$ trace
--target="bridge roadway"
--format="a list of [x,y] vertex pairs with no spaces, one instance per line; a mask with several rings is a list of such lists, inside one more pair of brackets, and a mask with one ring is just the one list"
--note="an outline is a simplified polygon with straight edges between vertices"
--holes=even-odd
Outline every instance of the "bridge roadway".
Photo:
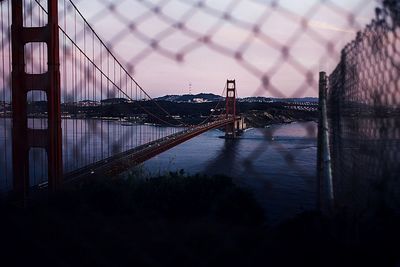
[[108,177],[117,175],[167,150],[176,146],[209,130],[222,127],[232,123],[241,118],[239,117],[234,118],[226,118],[208,123],[188,129],[142,145],[118,154],[68,173],[64,175],[64,181],[68,182],[76,180],[80,178],[94,176],[103,176]]

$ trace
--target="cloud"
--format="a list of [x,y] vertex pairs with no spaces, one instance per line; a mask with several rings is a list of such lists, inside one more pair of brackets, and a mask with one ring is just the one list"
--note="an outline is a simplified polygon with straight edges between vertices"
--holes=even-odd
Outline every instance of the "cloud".
[[338,26],[324,22],[313,20],[311,20],[308,25],[314,28],[326,30],[345,33],[354,34],[356,33],[356,31],[351,29],[338,27]]

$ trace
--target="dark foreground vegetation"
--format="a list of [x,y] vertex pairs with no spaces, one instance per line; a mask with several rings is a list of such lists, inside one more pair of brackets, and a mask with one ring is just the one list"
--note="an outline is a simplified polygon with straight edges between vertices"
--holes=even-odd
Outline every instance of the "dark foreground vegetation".
[[270,227],[264,223],[264,213],[249,192],[233,184],[230,178],[220,176],[210,177],[195,176],[187,177],[181,174],[171,174],[167,176],[144,180],[139,179],[87,181],[69,188],[58,194],[24,209],[7,206],[3,206],[1,212],[1,266],[275,266],[396,266],[396,260],[400,260],[399,231],[400,220],[385,216],[371,224],[361,224],[345,221],[343,214],[330,219],[315,213],[305,213],[276,227]]

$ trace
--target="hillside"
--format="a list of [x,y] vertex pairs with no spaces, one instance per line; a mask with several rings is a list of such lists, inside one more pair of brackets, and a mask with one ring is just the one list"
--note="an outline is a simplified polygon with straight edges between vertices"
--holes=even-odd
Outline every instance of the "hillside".
[[223,97],[210,93],[202,93],[194,95],[190,94],[178,95],[168,95],[154,99],[160,101],[181,102],[215,102],[220,100],[224,98]]
[[[160,101],[165,101],[181,103],[182,102],[197,103],[212,102],[216,102],[224,99],[224,97],[210,93],[202,93],[194,95],[190,94],[178,95],[168,95],[156,98],[154,99]],[[258,97],[248,97],[238,98],[237,101],[239,102],[262,103],[285,102],[305,102],[314,103],[318,102],[318,98],[314,97],[292,98],[275,98],[256,96]]]

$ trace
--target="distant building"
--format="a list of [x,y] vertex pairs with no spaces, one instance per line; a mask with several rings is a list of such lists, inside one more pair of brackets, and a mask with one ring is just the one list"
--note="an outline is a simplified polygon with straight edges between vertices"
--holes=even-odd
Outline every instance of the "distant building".
[[3,113],[7,111],[10,111],[11,109],[11,104],[4,101],[0,101],[0,112],[4,112]]
[[97,101],[89,100],[82,100],[84,101],[79,101],[77,104],[78,107],[95,107],[100,105],[101,104]]
[[209,100],[202,98],[193,98],[193,102],[196,103],[202,103],[211,102]]
[[7,107],[5,108],[11,107],[11,104],[7,102],[4,101],[0,101],[0,107]]

